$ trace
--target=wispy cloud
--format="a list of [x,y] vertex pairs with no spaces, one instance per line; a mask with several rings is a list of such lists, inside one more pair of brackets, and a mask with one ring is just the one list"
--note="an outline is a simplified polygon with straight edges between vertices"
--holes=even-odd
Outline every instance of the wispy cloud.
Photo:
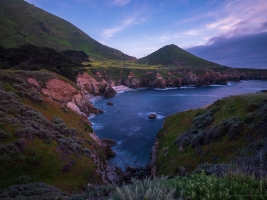
[[[134,11],[134,12],[125,17],[125,19],[121,21],[120,25],[114,27],[109,29],[105,29],[102,34],[105,38],[109,38],[113,36],[117,33],[124,30],[134,24],[138,24],[142,23],[146,21],[145,16],[143,16],[143,13],[145,13],[146,9],[144,6],[143,8],[138,10],[139,11]],[[130,16],[132,17],[129,17]]]
[[[253,0],[255,1],[247,0],[226,0],[224,3],[213,10],[203,14],[203,12],[199,15],[189,18],[183,20],[178,23],[199,22],[199,31],[189,30],[182,33],[188,35],[205,35],[206,40],[223,35],[227,37],[231,37],[239,35],[258,33],[262,32],[267,31],[267,26],[264,25],[267,21],[266,15],[267,11],[267,0]],[[210,2],[212,3],[216,1]]]
[[[232,37],[250,34],[254,34],[267,31],[267,27],[263,25],[267,22],[266,16],[267,10],[267,0],[256,0],[252,1],[248,0],[237,0],[232,2],[228,0],[224,7],[223,11],[222,11],[217,14],[224,17],[219,18],[206,26],[208,29],[215,30],[218,34],[210,38],[217,36]],[[208,43],[214,42],[211,39]]]
[[194,36],[199,34],[200,30],[190,30],[183,33],[185,35],[189,35]]
[[161,36],[160,35],[159,40],[160,42],[164,42],[170,40],[170,37],[165,34]]
[[119,6],[123,6],[131,2],[131,0],[113,0],[113,4],[115,4]]

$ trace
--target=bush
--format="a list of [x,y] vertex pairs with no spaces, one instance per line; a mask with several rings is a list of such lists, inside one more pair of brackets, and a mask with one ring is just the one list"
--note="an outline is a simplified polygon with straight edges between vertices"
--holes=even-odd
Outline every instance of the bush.
[[151,181],[147,179],[143,180],[144,181],[136,180],[132,180],[133,184],[128,186],[124,185],[121,187],[116,187],[115,191],[110,195],[110,200],[126,200],[124,199],[131,200],[145,200],[143,199],[150,200],[169,200],[173,199],[173,197],[175,190],[173,187],[166,185],[166,183],[167,179],[162,177],[163,178],[155,178]]
[[230,170],[230,168],[229,164],[225,164],[221,163],[219,164],[203,163],[203,164],[198,165],[196,169],[192,172],[192,174],[199,173],[203,173],[203,172],[207,175],[211,175],[211,174],[215,175],[219,177],[221,177],[225,174]]
[[11,137],[11,134],[8,133],[3,130],[0,130],[0,141],[2,141],[6,139]]
[[208,176],[203,173],[199,174],[195,174],[184,177],[177,177],[168,181],[168,185],[172,187],[176,188],[175,196],[178,197],[183,193],[188,199],[193,200],[205,199],[210,200],[224,199],[225,200],[254,199],[267,199],[266,184],[261,184],[260,180],[248,178],[245,176],[237,176],[233,173],[230,177],[226,176],[222,178],[218,178],[212,175]]
[[0,199],[4,199],[23,200],[35,200],[39,199],[46,200],[57,199],[66,200],[68,199],[64,193],[54,187],[47,185],[43,183],[29,183],[31,184],[17,185],[11,186],[5,190],[1,193],[0,194]]

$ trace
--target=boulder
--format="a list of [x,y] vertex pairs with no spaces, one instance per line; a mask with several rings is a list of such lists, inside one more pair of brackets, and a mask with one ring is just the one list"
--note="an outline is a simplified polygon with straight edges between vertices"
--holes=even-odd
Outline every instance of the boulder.
[[107,97],[112,97],[116,95],[117,94],[115,90],[114,90],[110,85],[105,88],[104,96]]
[[126,171],[126,173],[132,173],[132,174],[136,173],[137,169],[135,167],[131,166],[127,166]]
[[154,114],[150,114],[149,117],[149,119],[155,119],[157,116]]

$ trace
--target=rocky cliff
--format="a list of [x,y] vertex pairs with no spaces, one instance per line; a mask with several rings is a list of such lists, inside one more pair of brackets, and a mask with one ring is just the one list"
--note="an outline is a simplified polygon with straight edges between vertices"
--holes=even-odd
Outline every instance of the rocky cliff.
[[[230,81],[238,81],[246,79],[252,79],[259,76],[253,76],[239,70],[232,68],[222,68],[218,70],[212,69],[200,69],[180,68],[176,70],[150,70],[120,69],[118,77],[118,73],[113,71],[115,69],[107,69],[97,68],[92,71],[92,75],[90,76],[86,73],[81,74],[77,76],[77,83],[81,90],[87,93],[94,94],[96,95],[105,93],[105,88],[116,85],[123,85],[132,88],[149,87],[154,88],[178,87],[191,85],[195,86],[199,86],[215,84],[221,84],[226,85]],[[261,76],[262,79],[267,79],[267,73],[262,73]]]
[[[114,155],[110,147],[113,141],[99,139],[94,133],[86,115],[92,112],[99,112],[99,110],[94,108],[84,93],[76,88],[74,84],[60,76],[49,72],[13,71],[0,70],[0,160],[2,161],[0,167],[0,187],[2,188],[17,184],[33,182],[42,182],[56,186],[66,191],[80,190],[89,183],[95,184],[108,183],[117,184],[121,178],[117,175],[121,173],[116,167],[112,167],[107,164],[106,159]],[[76,113],[69,109],[73,109]]]

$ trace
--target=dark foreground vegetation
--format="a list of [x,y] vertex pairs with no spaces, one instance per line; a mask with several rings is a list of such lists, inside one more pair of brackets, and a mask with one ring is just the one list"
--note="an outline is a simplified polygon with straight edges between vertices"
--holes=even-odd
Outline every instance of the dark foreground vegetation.
[[75,82],[77,74],[81,72],[85,71],[84,67],[81,63],[85,61],[89,61],[89,56],[82,51],[75,51],[71,50],[60,52],[50,48],[33,46],[34,45],[26,44],[28,45],[23,45],[17,48],[8,48],[6,49],[0,46],[0,69],[9,69],[20,70],[37,71],[43,69],[57,73]]

